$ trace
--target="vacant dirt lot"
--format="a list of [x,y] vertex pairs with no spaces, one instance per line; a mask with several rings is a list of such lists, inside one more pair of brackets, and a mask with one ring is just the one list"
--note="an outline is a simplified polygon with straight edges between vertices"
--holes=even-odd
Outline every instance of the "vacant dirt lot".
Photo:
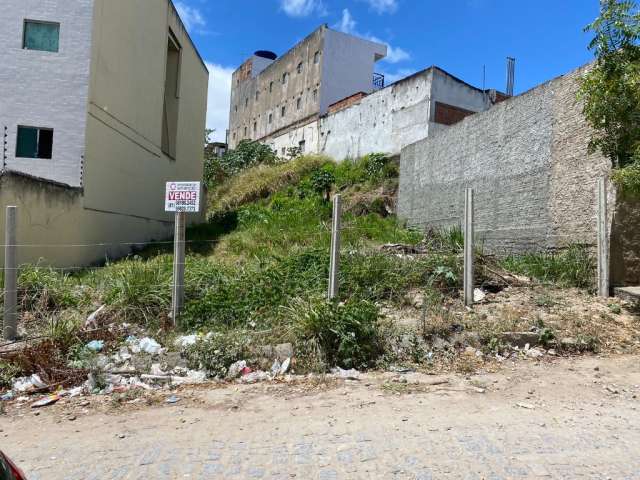
[[169,394],[141,399],[85,397],[70,399],[36,413],[27,406],[18,409],[14,404],[0,420],[0,446],[25,468],[30,479],[52,480],[93,479],[261,478],[270,479],[414,479],[453,478],[470,479],[559,478],[640,479],[640,358],[635,356],[591,357],[518,362],[497,372],[468,376],[430,376],[419,374],[374,374],[353,382],[330,379],[288,383],[199,388],[174,392],[181,399],[175,404],[164,403]]

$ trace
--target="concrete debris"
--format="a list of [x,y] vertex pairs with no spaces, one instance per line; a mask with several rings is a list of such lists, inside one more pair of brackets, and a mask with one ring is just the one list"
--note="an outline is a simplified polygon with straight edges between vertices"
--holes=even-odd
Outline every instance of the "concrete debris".
[[544,356],[544,352],[541,350],[537,348],[531,348],[526,350],[526,353],[527,357],[534,358],[539,358],[543,356]]
[[530,346],[539,344],[539,334],[534,332],[505,332],[501,334],[500,339],[503,343],[518,347],[523,349],[528,343]]

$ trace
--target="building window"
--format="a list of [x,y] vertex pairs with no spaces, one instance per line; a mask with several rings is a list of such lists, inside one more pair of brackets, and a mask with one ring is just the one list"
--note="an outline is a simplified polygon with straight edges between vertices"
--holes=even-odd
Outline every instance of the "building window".
[[271,113],[269,113],[268,118],[268,124],[271,124],[273,120],[273,114]]
[[317,101],[318,95],[318,89],[314,89],[313,94],[313,100],[316,101]]
[[245,98],[245,108],[249,107],[248,106],[248,98],[249,97]]
[[237,139],[236,138],[236,134],[234,131],[233,136],[233,140]]
[[254,136],[257,132],[257,122],[254,122],[253,126],[253,130]]
[[22,158],[52,159],[53,135],[53,129],[19,126],[18,125],[17,138],[16,157]]
[[281,108],[281,117],[284,117],[286,113],[286,108],[287,107],[283,106]]
[[177,149],[177,141],[180,95],[181,59],[182,49],[174,34],[170,30],[167,40],[166,70],[162,130],[162,151],[172,159],[176,159]]
[[305,150],[306,144],[305,140],[303,140],[299,142],[299,147],[300,153],[305,153]]
[[320,59],[320,52],[318,51],[316,51],[314,55],[314,64],[318,64]]
[[303,72],[303,64],[304,63],[300,62],[297,67],[297,73],[300,74]]
[[285,156],[286,154],[286,147],[282,147],[281,152],[282,156]]
[[246,139],[248,131],[248,130],[246,126],[244,128],[244,136]]
[[284,86],[287,82],[288,78],[288,74],[286,71],[284,74],[283,72],[282,79],[282,83]]
[[273,86],[274,82],[272,81],[271,80],[269,87],[269,92],[272,93],[273,91]]
[[296,103],[297,109],[298,110],[300,110],[302,107],[302,98],[298,98]]
[[238,106],[236,104],[235,106],[235,112],[239,111],[238,110]]
[[29,20],[25,20],[24,24],[23,43],[23,49],[53,52],[59,52],[59,35],[60,23],[45,22]]

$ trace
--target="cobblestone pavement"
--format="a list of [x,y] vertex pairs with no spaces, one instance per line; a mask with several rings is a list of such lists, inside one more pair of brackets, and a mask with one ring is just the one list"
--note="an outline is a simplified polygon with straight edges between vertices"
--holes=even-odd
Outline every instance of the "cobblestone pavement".
[[410,393],[412,384],[392,383],[382,375],[308,394],[283,386],[234,387],[198,391],[182,404],[156,406],[132,411],[90,411],[70,422],[62,408],[43,411],[41,416],[12,414],[0,420],[0,447],[24,466],[31,480],[166,479],[421,479],[503,479],[540,478],[561,479],[640,479],[640,359],[636,357],[590,358],[543,364],[527,363],[496,373],[464,378],[453,376],[448,384],[434,385],[433,377],[419,377],[429,386],[419,393]]

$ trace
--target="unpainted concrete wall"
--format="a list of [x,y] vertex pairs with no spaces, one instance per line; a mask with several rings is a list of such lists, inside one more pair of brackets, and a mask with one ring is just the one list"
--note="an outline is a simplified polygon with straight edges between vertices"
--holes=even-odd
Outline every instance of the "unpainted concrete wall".
[[[540,86],[522,95],[498,104],[488,111],[471,116],[429,138],[405,147],[402,151],[398,214],[410,224],[427,228],[460,225],[463,210],[464,188],[471,187],[475,192],[475,217],[477,238],[489,252],[502,253],[559,249],[575,242],[594,246],[596,242],[596,179],[610,171],[610,161],[598,153],[590,154],[587,148],[591,132],[584,119],[576,94],[584,68]],[[638,282],[638,243],[633,244],[640,230],[640,217],[635,206],[617,196],[614,188],[610,186],[609,204],[612,245],[612,281],[617,284]]]

